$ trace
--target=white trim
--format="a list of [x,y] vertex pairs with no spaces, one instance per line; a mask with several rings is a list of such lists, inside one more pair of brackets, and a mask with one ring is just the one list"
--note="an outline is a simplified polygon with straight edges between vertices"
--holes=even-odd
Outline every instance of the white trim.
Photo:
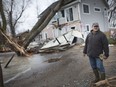
[[79,16],[78,20],[81,21],[81,11],[80,13],[81,5],[80,4],[76,5],[79,7],[77,7],[78,11],[78,18]]
[[[90,14],[90,5],[86,3],[82,3],[82,13],[85,14]],[[88,5],[89,11],[89,13],[84,13],[84,10],[83,5]]]
[[[108,11],[106,7],[105,6],[103,10],[104,14],[104,17],[108,17]],[[105,9],[106,9],[106,10],[105,11]]]
[[[101,12],[101,8],[99,7],[94,7],[94,12]],[[96,11],[95,8],[100,9],[100,11]]]

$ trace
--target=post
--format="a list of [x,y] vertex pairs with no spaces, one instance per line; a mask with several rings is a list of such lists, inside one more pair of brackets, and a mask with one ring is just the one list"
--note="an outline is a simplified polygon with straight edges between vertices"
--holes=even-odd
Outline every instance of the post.
[[4,87],[3,81],[3,77],[1,64],[0,62],[0,87]]
[[7,67],[13,58],[15,54],[14,53],[7,63],[4,68],[8,68]]

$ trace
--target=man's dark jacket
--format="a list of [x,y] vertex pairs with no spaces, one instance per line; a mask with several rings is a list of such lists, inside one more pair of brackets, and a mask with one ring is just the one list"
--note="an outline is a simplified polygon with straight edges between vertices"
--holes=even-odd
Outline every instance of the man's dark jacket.
[[109,56],[109,52],[108,41],[105,34],[99,30],[100,31],[98,31],[94,34],[93,35],[92,30],[88,35],[85,42],[85,46],[83,52],[83,53],[88,55],[90,57],[94,57],[98,58],[100,54],[101,54],[105,53],[104,54],[107,58]]

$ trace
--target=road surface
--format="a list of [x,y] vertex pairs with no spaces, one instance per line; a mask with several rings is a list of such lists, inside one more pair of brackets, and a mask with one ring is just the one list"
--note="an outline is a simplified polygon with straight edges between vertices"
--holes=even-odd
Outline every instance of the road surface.
[[[89,87],[91,80],[95,79],[94,78],[91,67],[90,68],[88,57],[83,57],[83,52],[82,54],[83,47],[77,45],[65,51],[61,52],[45,54],[39,54],[33,55],[29,57],[19,57],[15,56],[15,57],[11,62],[9,65],[10,66],[6,69],[3,68],[4,79],[5,87]],[[110,47],[110,55],[109,59],[105,60],[104,63],[106,71],[106,75],[108,79],[108,77],[116,76],[116,46],[112,46],[114,47]],[[10,56],[7,56],[6,59],[1,56],[2,66],[3,67]],[[59,59],[58,61],[48,62],[48,60],[53,59],[57,58]]]

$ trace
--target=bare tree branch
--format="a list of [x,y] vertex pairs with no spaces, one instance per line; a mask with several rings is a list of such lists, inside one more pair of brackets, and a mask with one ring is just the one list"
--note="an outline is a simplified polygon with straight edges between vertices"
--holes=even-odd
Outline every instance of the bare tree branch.
[[26,2],[25,1],[26,0],[22,0],[24,1],[22,3],[23,3],[21,9],[21,11],[19,15],[16,19],[14,25],[15,27],[18,21],[22,16],[29,3],[31,1],[29,0]]

